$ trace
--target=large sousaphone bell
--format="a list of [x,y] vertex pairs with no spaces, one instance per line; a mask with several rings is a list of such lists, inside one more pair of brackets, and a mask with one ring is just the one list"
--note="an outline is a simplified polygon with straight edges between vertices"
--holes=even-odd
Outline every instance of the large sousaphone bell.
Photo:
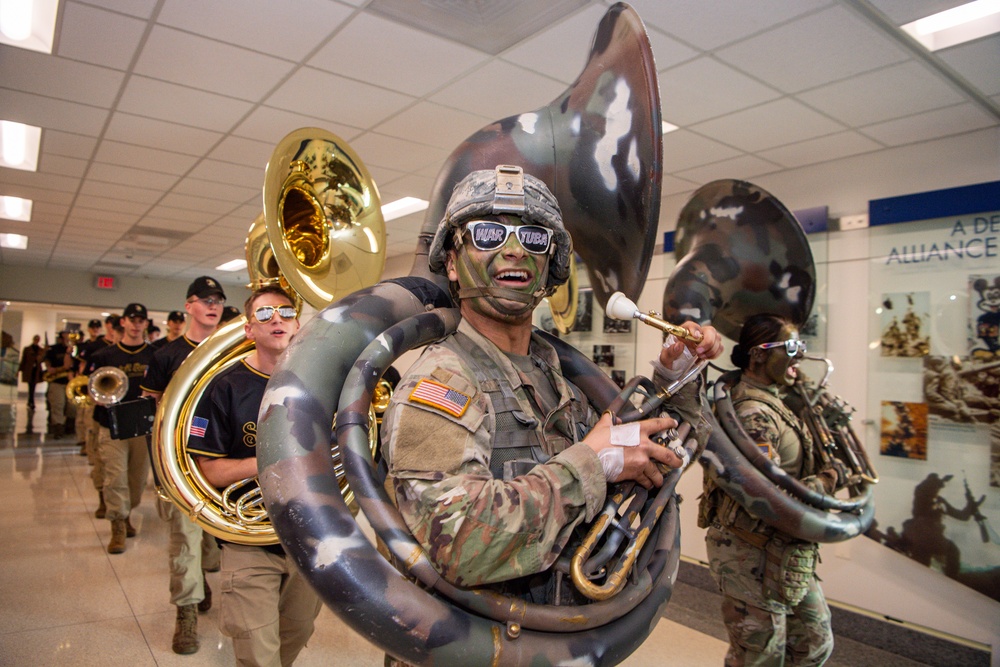
[[[816,289],[815,267],[807,239],[795,216],[775,197],[752,183],[724,178],[699,188],[682,210],[678,222],[675,245],[678,262],[666,285],[662,306],[666,319],[677,324],[690,319],[703,324],[711,323],[728,338],[738,340],[744,321],[753,314],[772,313],[802,328],[811,313]],[[787,534],[812,542],[834,542],[849,539],[866,531],[874,516],[873,483],[878,479],[840,401],[832,400],[824,389],[826,377],[817,386],[800,382],[793,391],[795,410],[813,434],[820,457],[838,457],[852,473],[851,498],[843,499],[818,493],[786,474],[765,457],[741,426],[728,392],[733,378],[728,373],[715,383],[715,415],[720,423],[714,424],[710,441],[700,460],[707,473],[748,511]]]
[[[378,191],[366,168],[347,143],[332,133],[316,128],[302,128],[287,135],[275,149],[265,171],[264,211],[249,228],[245,246],[251,290],[277,283],[292,295],[298,305],[303,301],[318,309],[379,279],[385,263],[385,228]],[[220,491],[209,484],[185,449],[194,409],[213,377],[253,353],[254,345],[244,335],[244,315],[212,334],[191,353],[172,378],[158,406],[154,429],[153,461],[162,494],[209,533],[232,542],[254,545],[276,544],[278,539],[258,495],[245,489],[254,486],[248,479],[243,488]],[[340,463],[338,449],[332,447],[332,459],[339,487],[349,505],[354,502]]]
[[[616,664],[636,649],[649,634],[669,597],[679,555],[676,504],[667,509],[647,560],[632,584],[615,599],[577,607],[533,605],[488,591],[459,589],[442,580],[408,530],[375,475],[370,454],[362,444],[368,421],[365,411],[382,372],[403,352],[453,332],[458,319],[443,278],[428,273],[427,248],[455,184],[470,171],[515,163],[544,181],[558,197],[568,229],[591,274],[591,281],[602,303],[616,290],[638,297],[649,266],[657,222],[661,176],[661,122],[652,53],[641,20],[628,5],[615,4],[600,23],[585,71],[563,96],[546,108],[497,121],[469,138],[449,158],[436,183],[411,275],[361,290],[326,308],[301,329],[271,377],[262,405],[258,436],[258,473],[268,512],[284,547],[327,605],[359,634],[397,658],[413,664],[512,665],[535,664]],[[401,574],[380,555],[354,520],[335,483],[328,455],[332,414],[337,413],[336,437],[350,484],[361,510],[386,546],[409,571]],[[617,385],[581,353],[555,339],[563,371],[600,408],[607,407],[618,393]]]

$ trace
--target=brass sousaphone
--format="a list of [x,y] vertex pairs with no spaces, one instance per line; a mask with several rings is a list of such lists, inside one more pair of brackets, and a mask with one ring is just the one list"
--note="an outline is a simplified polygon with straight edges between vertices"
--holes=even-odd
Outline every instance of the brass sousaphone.
[[[551,105],[492,123],[467,139],[449,158],[437,179],[410,276],[381,282],[330,305],[303,327],[271,377],[262,405],[258,434],[258,474],[269,514],[284,547],[325,602],[347,625],[387,652],[411,664],[512,665],[537,664],[617,664],[648,636],[669,596],[679,554],[676,504],[666,510],[651,553],[631,585],[614,599],[570,607],[535,605],[486,591],[460,589],[442,580],[409,532],[376,476],[364,436],[369,424],[367,413],[379,377],[400,353],[449,334],[459,321],[443,277],[428,273],[428,247],[455,184],[470,171],[514,163],[543,180],[559,199],[564,221],[586,263],[596,295],[602,303],[616,290],[638,298],[651,260],[657,224],[662,165],[659,97],[651,48],[640,19],[628,5],[615,4],[601,21],[585,68],[575,83]],[[334,481],[332,464],[327,456],[330,418],[337,413],[336,436],[348,478],[362,512],[407,574],[400,573],[379,554],[353,518]],[[611,403],[619,391],[610,378],[579,352],[553,338],[565,374],[601,409]]]
[[[384,267],[385,228],[378,191],[363,163],[342,139],[324,130],[304,127],[289,134],[277,146],[265,171],[264,210],[248,231],[246,251],[251,290],[273,283],[281,285],[295,297],[298,306],[302,300],[317,309],[378,280]],[[158,406],[153,433],[153,460],[162,494],[208,532],[227,541],[253,545],[275,544],[279,542],[258,494],[242,487],[255,486],[250,479],[221,492],[208,484],[185,448],[193,411],[212,378],[253,352],[253,343],[244,337],[245,315],[213,333],[190,354],[172,378]],[[349,505],[353,501],[334,445],[332,457],[340,489]]]

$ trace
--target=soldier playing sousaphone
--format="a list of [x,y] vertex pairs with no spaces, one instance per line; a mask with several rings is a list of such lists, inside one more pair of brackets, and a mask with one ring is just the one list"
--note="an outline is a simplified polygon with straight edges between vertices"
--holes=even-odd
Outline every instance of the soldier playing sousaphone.
[[[651,439],[678,422],[666,414],[627,425],[616,425],[611,415],[597,416],[579,389],[564,378],[555,350],[531,328],[532,312],[542,299],[567,280],[572,249],[557,202],[544,183],[515,166],[499,166],[494,170],[474,171],[456,185],[430,249],[430,270],[447,276],[462,316],[457,332],[428,347],[399,383],[384,418],[385,455],[388,465],[387,486],[410,530],[444,578],[463,586],[491,585],[540,603],[548,591],[533,576],[551,567],[579,523],[592,520],[604,505],[607,483],[633,479],[645,488],[659,487],[664,479],[657,463],[675,468],[682,465],[681,457]],[[684,352],[708,360],[721,354],[722,342],[714,327],[686,324],[698,342],[667,341],[656,364],[667,374]],[[685,388],[670,406],[695,425],[701,417],[696,385]]]

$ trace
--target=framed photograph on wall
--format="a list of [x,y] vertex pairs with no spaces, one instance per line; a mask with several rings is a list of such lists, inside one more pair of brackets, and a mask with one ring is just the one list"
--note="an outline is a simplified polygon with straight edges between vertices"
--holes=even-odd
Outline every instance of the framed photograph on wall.
[[893,401],[882,401],[880,451],[881,455],[922,460],[927,460],[928,407],[926,403],[912,403]]
[[578,308],[573,330],[576,332],[588,332],[592,331],[593,308],[593,292],[591,288],[580,289],[579,293]]
[[1000,360],[1000,274],[978,274],[969,277],[969,292],[968,353],[972,359],[980,361]]
[[930,326],[930,296],[928,292],[883,293],[880,308],[876,311],[880,313],[881,351],[882,356],[895,357],[922,357],[929,354],[930,348],[929,330]]
[[593,353],[592,360],[599,366],[609,368],[613,367],[615,363],[615,351],[613,345],[608,345],[602,344],[593,346]]

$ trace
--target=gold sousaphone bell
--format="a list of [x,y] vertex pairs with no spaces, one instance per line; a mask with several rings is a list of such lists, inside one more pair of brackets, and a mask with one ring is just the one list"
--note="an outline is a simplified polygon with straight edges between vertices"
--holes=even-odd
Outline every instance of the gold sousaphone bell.
[[[251,290],[277,283],[292,295],[299,309],[303,300],[317,310],[357,290],[377,283],[385,263],[385,227],[379,194],[367,169],[350,147],[335,134],[316,128],[303,128],[290,133],[277,145],[265,170],[264,211],[249,228],[245,246]],[[154,431],[153,462],[161,485],[160,494],[180,508],[209,533],[232,542],[254,545],[275,544],[279,541],[264,511],[262,498],[252,477],[221,491],[209,484],[185,449],[194,409],[213,377],[252,353],[255,345],[244,336],[245,317],[238,318],[202,342],[182,364],[168,386],[158,407]],[[349,505],[353,502],[334,444],[332,453],[342,494]],[[378,441],[373,418],[372,449]]]

